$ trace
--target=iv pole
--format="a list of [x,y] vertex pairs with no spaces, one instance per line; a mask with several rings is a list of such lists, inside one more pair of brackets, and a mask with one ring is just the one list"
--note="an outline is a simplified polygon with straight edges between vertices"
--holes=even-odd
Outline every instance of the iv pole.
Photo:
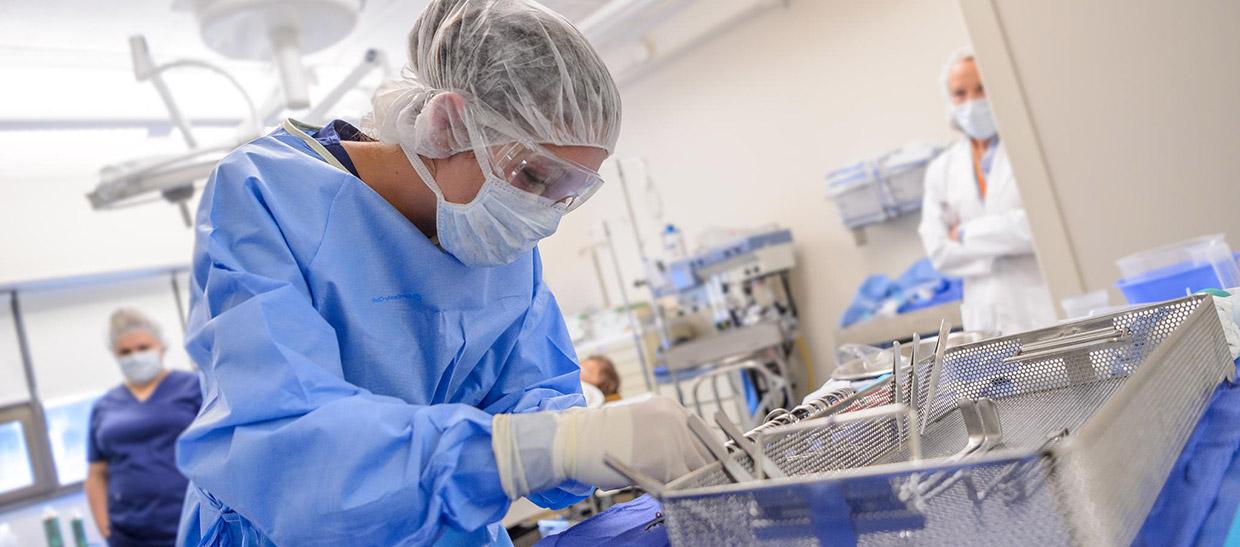
[[617,279],[621,302],[626,314],[636,346],[639,363],[641,367],[644,382],[648,391],[654,392],[653,374],[646,357],[644,338],[645,329],[643,329],[632,308],[624,282],[614,238],[611,232],[608,221],[603,220],[601,224]]
[[[641,264],[645,267],[650,263],[645,248],[644,243],[639,230],[637,217],[633,207],[626,175],[621,161],[617,160],[616,166],[628,217],[629,223],[632,228]],[[657,296],[649,280],[645,280],[645,284],[650,289],[650,302],[656,330],[660,340],[660,350],[665,352],[671,345],[667,330],[666,323],[662,310],[657,301]],[[623,280],[620,279],[621,290],[623,291]]]

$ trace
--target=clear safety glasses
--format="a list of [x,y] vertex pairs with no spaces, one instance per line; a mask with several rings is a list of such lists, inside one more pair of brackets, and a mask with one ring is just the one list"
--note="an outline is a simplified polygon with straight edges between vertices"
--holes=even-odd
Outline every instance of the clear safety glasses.
[[568,211],[574,210],[587,200],[603,183],[601,176],[595,171],[555,155],[542,147],[525,143],[512,143],[501,147],[493,155],[492,165],[496,175],[518,189],[543,197],[557,204],[564,204]]

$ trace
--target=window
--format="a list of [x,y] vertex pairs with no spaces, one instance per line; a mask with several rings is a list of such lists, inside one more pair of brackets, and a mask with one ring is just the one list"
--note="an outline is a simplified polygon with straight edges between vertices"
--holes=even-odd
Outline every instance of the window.
[[16,421],[0,424],[0,495],[30,487],[34,485],[34,474],[32,468],[23,423]]
[[87,474],[87,446],[89,438],[89,419],[90,411],[99,394],[86,395],[45,402],[45,416],[47,423],[47,431],[58,482],[63,485],[83,481]]
[[52,486],[47,478],[46,467],[41,464],[48,459],[44,450],[45,442],[42,438],[40,429],[34,426],[35,421],[32,403],[21,403],[0,408],[0,505],[48,490]]

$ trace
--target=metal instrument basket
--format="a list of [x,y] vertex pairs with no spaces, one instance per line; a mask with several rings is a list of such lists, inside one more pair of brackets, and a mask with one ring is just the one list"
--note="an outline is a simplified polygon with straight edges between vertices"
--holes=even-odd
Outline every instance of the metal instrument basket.
[[[751,451],[734,450],[727,470],[719,461],[675,480],[660,491],[670,541],[675,545],[906,545],[910,544],[995,545],[1126,545],[1132,542],[1217,384],[1234,370],[1212,299],[1194,296],[1137,309],[952,348],[933,356],[917,358],[903,380],[892,376],[790,425],[760,426]],[[981,410],[989,410],[996,434],[974,435]]]

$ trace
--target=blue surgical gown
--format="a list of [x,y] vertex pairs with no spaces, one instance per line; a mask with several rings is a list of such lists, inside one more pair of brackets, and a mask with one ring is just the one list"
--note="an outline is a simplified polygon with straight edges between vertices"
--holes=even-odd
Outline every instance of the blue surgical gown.
[[195,374],[183,371],[170,371],[145,401],[138,401],[124,385],[117,385],[95,401],[90,413],[87,453],[89,463],[107,463],[107,507],[111,533],[107,543],[112,547],[139,547],[172,546],[176,538],[178,521],[188,482],[175,466],[174,453],[176,439],[193,421],[202,403],[200,387]]
[[[497,523],[510,505],[500,485],[491,444],[492,414],[556,410],[583,404],[575,355],[556,301],[543,283],[539,253],[531,251],[509,266],[468,268],[435,245],[383,198],[346,170],[302,128],[286,126],[229,154],[211,174],[197,213],[187,350],[203,372],[204,407],[178,444],[178,464],[192,482],[180,530],[182,545],[395,545],[508,543],[507,535]],[[530,498],[547,507],[565,507],[590,492],[584,484],[568,483]]]

